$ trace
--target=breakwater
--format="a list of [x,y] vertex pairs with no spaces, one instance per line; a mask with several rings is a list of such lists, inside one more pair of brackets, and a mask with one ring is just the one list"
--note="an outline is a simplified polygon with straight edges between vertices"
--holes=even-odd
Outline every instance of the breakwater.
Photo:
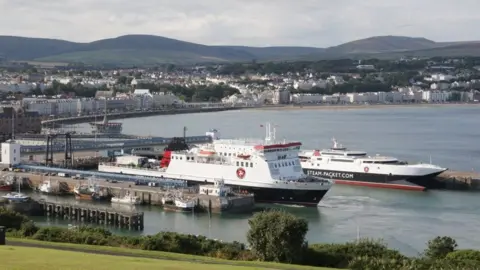
[[[141,111],[125,112],[111,113],[107,115],[109,120],[119,119],[134,118],[162,115],[186,114],[195,113],[216,112],[234,110],[238,110],[252,107],[207,107],[205,108],[191,108],[173,109],[163,110]],[[97,115],[90,115],[71,117],[52,119],[42,121],[42,125],[45,126],[52,127],[52,125],[67,124],[74,124],[94,121],[96,120],[103,119],[104,115],[102,113]]]

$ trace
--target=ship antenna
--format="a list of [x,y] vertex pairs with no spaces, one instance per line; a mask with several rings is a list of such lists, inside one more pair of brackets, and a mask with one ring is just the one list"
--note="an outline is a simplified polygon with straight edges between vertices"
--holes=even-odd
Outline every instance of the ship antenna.
[[276,139],[276,125],[273,125],[273,134],[272,141],[275,141]]
[[15,110],[13,106],[12,108],[12,137],[11,139],[13,142],[15,135],[14,136],[15,131],[15,118],[14,113],[15,115]]

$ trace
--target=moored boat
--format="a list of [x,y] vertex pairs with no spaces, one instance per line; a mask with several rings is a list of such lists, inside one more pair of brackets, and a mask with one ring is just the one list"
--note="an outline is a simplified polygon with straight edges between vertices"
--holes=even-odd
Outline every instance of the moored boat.
[[73,191],[76,199],[81,200],[107,201],[111,200],[112,196],[108,191],[108,190],[101,189],[94,181],[94,179],[90,178],[89,178],[87,184],[80,184],[74,187]]
[[112,197],[111,200],[112,203],[125,204],[132,205],[136,205],[141,204],[141,199],[137,196],[132,195],[130,192],[126,192],[125,196],[121,197]]
[[61,182],[57,181],[53,182],[49,179],[47,180],[46,180],[38,187],[38,191],[44,194],[57,195],[62,195],[70,193],[70,190],[67,183],[65,182]]
[[174,201],[166,201],[166,202],[163,206],[164,209],[168,211],[187,212],[191,212],[195,210],[196,208],[196,204],[195,200],[190,200],[178,197],[177,197],[172,200]]

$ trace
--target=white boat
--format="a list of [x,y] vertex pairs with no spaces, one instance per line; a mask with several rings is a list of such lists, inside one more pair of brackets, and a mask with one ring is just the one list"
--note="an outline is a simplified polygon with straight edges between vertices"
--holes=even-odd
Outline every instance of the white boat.
[[197,184],[214,183],[216,179],[223,179],[224,183],[238,191],[254,194],[256,202],[260,202],[316,206],[332,186],[332,181],[319,177],[306,175],[302,170],[298,155],[301,145],[299,141],[275,141],[275,129],[267,123],[265,140],[245,139],[221,139],[218,130],[212,130],[205,135],[212,137],[212,144],[189,148],[186,144],[183,148],[178,141],[169,145],[166,149],[160,167],[144,168],[133,168],[114,163],[100,163],[98,170],[104,172],[134,175],[150,176],[165,179],[176,179],[186,181],[190,184]]
[[2,198],[6,199],[12,202],[24,202],[30,200],[30,196],[27,195],[20,192],[20,187],[21,189],[20,182],[18,182],[18,192],[11,192],[7,194],[2,196]]
[[175,206],[180,209],[187,211],[193,210],[193,209],[195,206],[195,202],[193,201],[184,200],[179,198],[176,198],[174,201]]
[[16,192],[12,192],[2,196],[2,197],[10,201],[15,202],[24,202],[29,200],[30,198],[30,197],[22,193]]
[[176,197],[172,199],[174,200],[166,200],[164,204],[163,203],[163,208],[168,211],[189,212],[191,212],[195,210],[196,205],[195,200],[190,200],[179,197]]
[[128,192],[122,197],[112,197],[111,200],[112,203],[127,204],[132,205],[136,205],[141,204],[141,200],[138,196],[134,196],[129,192]]
[[426,190],[434,177],[447,170],[446,168],[430,164],[410,164],[401,161],[396,158],[377,155],[369,157],[365,151],[351,151],[341,145],[333,138],[333,146],[329,149],[303,151],[299,153],[302,167],[306,174],[328,178],[334,180],[336,184],[341,184],[385,188],[401,189],[408,190]]

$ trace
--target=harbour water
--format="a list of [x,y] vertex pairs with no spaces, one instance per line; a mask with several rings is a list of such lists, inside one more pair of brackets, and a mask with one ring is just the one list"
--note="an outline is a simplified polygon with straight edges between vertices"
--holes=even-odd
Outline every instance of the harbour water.
[[[259,126],[267,121],[277,125],[277,139],[289,138],[302,141],[305,149],[330,147],[332,136],[346,147],[370,152],[391,155],[410,162],[431,162],[456,170],[480,170],[478,139],[480,135],[480,106],[447,106],[443,107],[404,107],[340,110],[253,110],[184,115],[174,115],[122,120],[125,134],[161,136],[181,136],[184,125],[188,128],[187,133],[192,135],[203,134],[210,128],[218,128],[223,137],[264,137],[264,129]],[[310,221],[308,239],[310,243],[327,242],[343,242],[356,239],[358,234],[362,237],[381,238],[392,247],[410,255],[415,255],[423,250],[428,240],[439,235],[447,235],[456,238],[462,248],[479,247],[480,240],[477,236],[480,232],[480,203],[477,193],[442,191],[415,192],[340,186],[334,186],[317,208],[282,207]],[[166,213],[155,207],[139,207],[145,214],[145,234],[153,234],[163,230],[205,235],[214,238],[230,241],[235,240],[244,242],[250,215],[231,215],[213,216],[211,220],[205,215]],[[87,125],[81,125],[82,129],[88,130]]]

